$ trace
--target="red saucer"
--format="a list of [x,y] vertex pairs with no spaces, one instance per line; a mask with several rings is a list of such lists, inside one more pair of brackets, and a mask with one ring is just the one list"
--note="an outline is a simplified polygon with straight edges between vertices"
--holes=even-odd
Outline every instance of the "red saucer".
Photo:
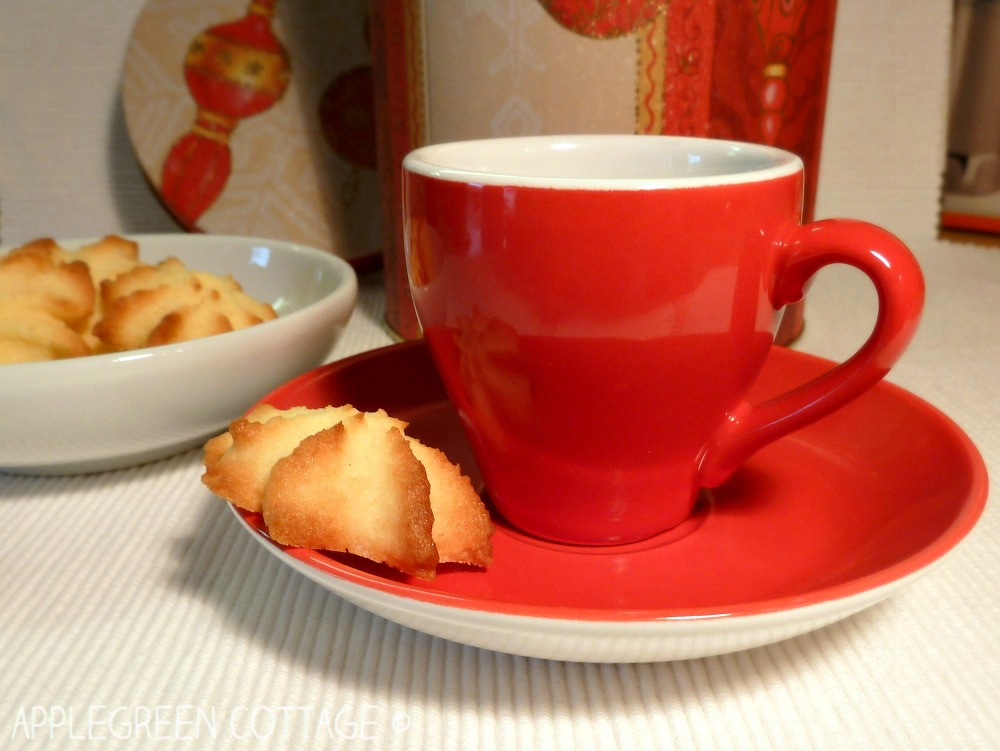
[[[698,656],[764,643],[818,627],[872,604],[937,561],[971,530],[986,504],[987,480],[984,463],[974,445],[950,419],[916,396],[884,382],[841,411],[760,451],[729,483],[704,496],[693,517],[678,528],[643,543],[611,548],[576,547],[543,542],[523,535],[497,519],[494,564],[486,571],[446,565],[433,582],[421,581],[351,556],[277,546],[267,536],[259,515],[237,512],[271,551],[307,575],[366,608],[422,630],[480,646],[557,659],[637,660]],[[411,423],[407,432],[443,450],[477,481],[476,464],[422,342],[395,345],[324,366],[293,380],[264,399],[280,408],[349,403],[364,411],[381,408]],[[833,366],[823,359],[776,347],[757,386],[757,400],[786,390]],[[699,644],[686,649],[665,643],[681,624]],[[630,651],[635,625],[651,641]]]

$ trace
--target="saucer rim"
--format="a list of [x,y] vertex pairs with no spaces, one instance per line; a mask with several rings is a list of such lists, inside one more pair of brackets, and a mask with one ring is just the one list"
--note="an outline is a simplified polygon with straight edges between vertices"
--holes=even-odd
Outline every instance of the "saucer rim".
[[[988,494],[988,481],[985,463],[974,443],[952,419],[920,397],[888,381],[881,381],[873,390],[904,401],[934,420],[969,463],[969,490],[965,501],[950,524],[928,544],[912,554],[874,572],[839,583],[792,595],[721,606],[615,610],[544,605],[481,599],[421,588],[415,580],[397,582],[360,570],[321,551],[283,546],[270,539],[252,514],[231,506],[235,515],[256,538],[286,563],[295,561],[299,570],[325,586],[336,582],[378,592],[382,595],[428,606],[506,618],[527,619],[568,623],[614,624],[618,627],[628,624],[705,623],[736,618],[743,619],[802,611],[833,603],[847,604],[858,597],[871,601],[856,608],[853,613],[886,596],[916,576],[924,574],[960,543],[976,525],[984,510]],[[414,340],[385,346],[325,365],[303,374],[263,398],[265,402],[305,381],[326,377],[331,371],[344,370],[369,359],[397,356],[406,350],[425,347],[422,341]],[[812,360],[814,364],[832,367],[834,363],[811,354],[778,347],[786,358]],[[864,597],[885,590],[883,595]]]
[[942,564],[942,557],[895,580],[840,598],[776,611],[708,617],[697,616],[635,621],[566,619],[535,615],[510,614],[435,603],[391,593],[327,573],[285,551],[249,522],[235,506],[229,506],[240,525],[280,562],[332,593],[370,613],[431,636],[447,639],[464,645],[522,657],[550,660],[611,664],[663,662],[711,657],[761,647],[806,634],[857,614],[881,602]]

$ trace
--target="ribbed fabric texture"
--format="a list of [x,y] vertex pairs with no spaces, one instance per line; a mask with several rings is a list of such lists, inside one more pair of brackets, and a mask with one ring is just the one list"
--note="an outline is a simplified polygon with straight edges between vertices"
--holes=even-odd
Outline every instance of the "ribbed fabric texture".
[[[0,474],[0,508],[6,533],[0,556],[0,743],[3,749],[277,749],[324,748],[451,749],[877,749],[995,748],[1000,727],[1000,649],[994,624],[1000,620],[1000,519],[991,505],[973,533],[935,569],[893,597],[855,616],[798,638],[743,652],[675,663],[620,665],[566,663],[516,657],[433,638],[358,609],[280,563],[242,529],[224,504],[200,485],[200,452],[193,451],[141,467],[87,476],[43,478]],[[976,248],[931,243],[919,250],[931,290],[925,329],[892,378],[948,412],[975,439],[994,475],[1000,461],[1000,401],[994,398],[1000,349],[986,333],[997,320],[1000,274],[996,256]],[[870,319],[863,286],[833,271],[811,289],[802,347],[834,358],[850,352]],[[363,282],[359,308],[334,357],[387,343],[378,278]],[[956,296],[969,284],[982,305],[956,306]]]

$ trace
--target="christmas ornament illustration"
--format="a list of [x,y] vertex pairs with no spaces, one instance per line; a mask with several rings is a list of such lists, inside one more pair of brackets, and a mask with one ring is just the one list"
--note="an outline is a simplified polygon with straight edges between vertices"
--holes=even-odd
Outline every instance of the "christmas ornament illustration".
[[215,202],[227,183],[231,170],[230,136],[240,121],[268,110],[278,102],[287,89],[291,78],[291,67],[288,53],[273,31],[272,24],[277,0],[251,0],[244,18],[213,26],[198,34],[189,46],[184,62],[184,77],[188,90],[199,109],[189,132],[175,142],[165,160],[162,171],[161,196],[183,223],[192,228],[200,216]]
[[340,201],[347,207],[358,201],[359,186],[362,172],[377,169],[376,125],[375,121],[372,70],[370,65],[360,65],[340,73],[329,83],[320,96],[318,110],[319,125],[323,139],[329,147],[349,168],[349,172],[340,189]]
[[768,145],[776,145],[783,122],[783,113],[788,97],[787,79],[791,57],[809,0],[772,0],[768,2],[758,0],[754,5],[756,27],[761,36],[767,61],[763,69],[764,80],[760,95],[761,113],[761,140]]
[[613,38],[632,33],[665,12],[671,0],[538,0],[551,17],[564,27],[584,36],[601,39]]
[[376,169],[376,130],[372,74],[371,65],[361,65],[347,70],[337,75],[324,90],[320,98],[318,115],[324,140],[335,153],[354,168]]
[[[576,34],[601,41],[631,34],[637,39],[635,132],[738,139],[775,145],[798,153],[807,163],[809,179],[814,180],[820,132],[825,63],[829,55],[829,27],[834,0],[536,0],[557,23]],[[807,216],[811,213],[814,189],[807,195]]]

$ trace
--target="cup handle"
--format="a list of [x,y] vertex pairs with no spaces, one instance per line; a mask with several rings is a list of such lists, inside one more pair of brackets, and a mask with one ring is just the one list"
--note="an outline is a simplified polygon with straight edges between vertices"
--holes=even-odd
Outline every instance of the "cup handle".
[[771,297],[775,310],[802,298],[805,283],[823,266],[840,263],[851,265],[866,274],[875,286],[879,302],[876,322],[870,337],[852,357],[819,377],[788,392],[756,405],[743,401],[730,411],[721,428],[702,452],[698,477],[705,487],[714,487],[727,480],[747,458],[765,445],[838,409],[881,380],[899,358],[914,334],[923,308],[924,282],[920,267],[906,246],[890,233],[865,222],[835,219],[795,226],[789,235],[776,242]]

